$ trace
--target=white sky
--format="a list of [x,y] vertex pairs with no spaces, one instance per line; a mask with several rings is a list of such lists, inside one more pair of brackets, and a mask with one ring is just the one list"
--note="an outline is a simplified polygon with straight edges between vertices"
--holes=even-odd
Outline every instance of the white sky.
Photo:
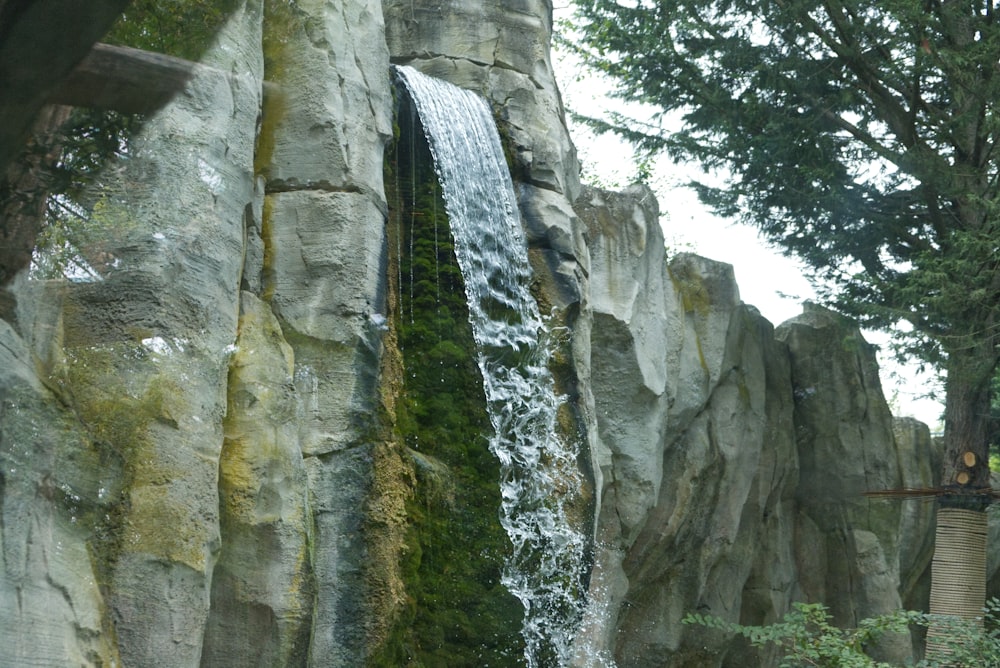
[[[664,157],[654,165],[651,183],[660,201],[661,223],[668,248],[673,251],[690,250],[706,257],[733,265],[741,297],[745,303],[753,305],[772,323],[778,324],[800,313],[802,301],[814,298],[815,293],[796,260],[785,257],[762,242],[754,229],[715,216],[699,202],[695,193],[681,184],[700,174],[696,165],[674,165]],[[895,415],[917,417],[937,432],[943,407],[939,401],[926,398],[926,394],[938,385],[930,374],[918,375],[915,365],[899,366],[885,353],[879,354],[883,391]],[[570,133],[579,153],[585,180],[596,180],[605,187],[620,188],[627,185],[635,171],[631,161],[632,149],[618,138],[609,135],[599,136],[570,121]],[[567,109],[595,116],[610,106],[623,110],[620,102],[608,100],[604,95],[611,85],[591,75],[583,76],[579,65],[557,51],[554,55],[556,75]],[[887,343],[887,334],[864,332],[868,341],[881,345]],[[556,8],[557,19],[566,9]]]

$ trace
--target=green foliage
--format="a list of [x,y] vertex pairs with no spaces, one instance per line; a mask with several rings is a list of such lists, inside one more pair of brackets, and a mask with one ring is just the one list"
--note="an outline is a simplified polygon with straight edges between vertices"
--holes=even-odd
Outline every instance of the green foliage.
[[53,141],[58,151],[58,159],[48,164],[42,177],[46,191],[44,221],[37,239],[31,274],[37,278],[93,279],[113,266],[114,259],[106,251],[107,241],[122,239],[137,223],[127,216],[129,193],[136,184],[126,182],[124,163],[130,158],[133,148],[132,137],[141,129],[144,119],[141,115],[129,115],[102,109],[74,108],[67,119],[57,131]]
[[237,0],[133,0],[105,38],[108,43],[138,48],[196,61],[212,43],[218,31],[238,4]]
[[[984,610],[983,623],[958,618],[922,615],[919,623],[923,626],[928,626],[933,623],[947,639],[946,643],[950,655],[943,668],[949,668],[953,666],[975,668],[1000,668],[1000,600],[994,598],[987,601]],[[942,664],[925,662],[918,665],[930,668],[939,668]]]
[[[579,40],[572,48],[618,84],[617,96],[657,109],[651,121],[639,121],[619,115],[590,121],[598,130],[619,132],[645,151],[664,151],[675,159],[691,159],[724,178],[723,185],[693,182],[701,198],[723,216],[734,216],[759,228],[765,237],[812,266],[819,289],[842,311],[875,328],[893,328],[902,320],[910,327],[893,329],[906,353],[935,365],[985,340],[996,342],[1000,325],[1000,263],[996,257],[1000,182],[996,145],[1000,129],[996,106],[1000,96],[1000,23],[991,2],[954,3],[846,0],[818,5],[804,0],[676,0],[654,1],[577,0],[573,29]],[[989,345],[977,375],[990,376],[996,365],[997,355]]]
[[889,665],[874,661],[864,653],[864,648],[886,633],[902,633],[908,631],[908,625],[916,621],[916,616],[911,613],[900,613],[863,620],[857,629],[841,629],[831,625],[832,618],[825,606],[818,604],[795,603],[792,611],[785,615],[780,622],[765,626],[747,626],[725,621],[715,617],[689,613],[682,621],[687,624],[695,624],[743,636],[756,648],[772,643],[779,647],[783,655],[781,666],[825,666],[843,668],[882,668]]
[[990,467],[990,471],[1000,471],[1000,376],[995,376],[992,380],[992,401],[990,409],[991,425],[991,429],[989,435],[989,445]]
[[707,615],[689,614],[683,619],[683,623],[697,625],[744,637],[756,648],[774,644],[781,651],[781,668],[810,666],[830,668],[891,668],[891,664],[875,661],[865,651],[886,634],[908,633],[912,627],[935,625],[948,638],[946,644],[951,654],[945,663],[922,661],[915,665],[920,668],[1000,668],[1000,601],[991,598],[985,609],[984,623],[911,611],[899,611],[862,620],[857,628],[844,629],[834,626],[829,612],[823,604],[794,603],[792,610],[778,622],[763,626],[742,625]]
[[491,428],[467,308],[463,280],[456,260],[442,195],[421,128],[402,99],[399,119],[401,133],[390,155],[391,224],[397,225],[398,242],[391,252],[398,257],[399,309],[393,316],[404,365],[404,381],[395,416],[399,438],[409,447],[416,472],[416,487],[407,507],[408,528],[402,569],[407,601],[381,649],[368,662],[374,666],[513,666],[522,664],[524,652],[520,631],[523,607],[501,582],[502,569],[512,548],[500,522],[499,463],[487,447]]

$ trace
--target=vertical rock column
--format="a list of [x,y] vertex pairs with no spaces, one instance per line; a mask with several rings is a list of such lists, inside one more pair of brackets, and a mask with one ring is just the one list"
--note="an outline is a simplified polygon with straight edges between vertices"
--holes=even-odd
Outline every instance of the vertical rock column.
[[666,358],[680,347],[681,336],[678,308],[665,271],[665,259],[657,203],[649,189],[640,187],[618,194],[587,188],[575,207],[585,224],[589,257],[589,311],[576,329],[581,365],[590,370],[588,394],[592,393],[596,417],[594,460],[597,495],[595,566],[591,584],[591,604],[581,638],[578,665],[591,665],[597,655],[610,662],[618,634],[617,620],[629,585],[622,563],[654,503],[662,477],[662,442],[669,402]]
[[[930,580],[930,566],[934,549],[936,505],[926,499],[908,499],[904,497],[883,503],[899,504],[901,522],[899,541],[899,591],[903,608],[909,610],[927,610],[929,606]],[[938,487],[940,482],[942,450],[940,439],[932,439],[928,426],[912,418],[897,418],[892,422],[897,454],[902,476],[901,489],[925,489]]]
[[220,521],[222,532],[221,553],[213,575],[212,602],[201,664],[207,668],[306,665],[313,596],[308,549],[311,524],[304,460],[299,446],[296,399],[293,384],[293,355],[290,346],[283,340],[278,322],[266,304],[250,291],[241,294],[239,333],[230,368],[225,435],[220,464]]
[[385,204],[382,170],[383,149],[391,134],[389,68],[380,3],[304,0],[294,3],[270,2],[265,34],[265,76],[269,92],[256,159],[265,183],[262,233],[264,248],[260,298],[269,305],[294,356],[293,382],[297,400],[298,435],[308,479],[313,528],[309,555],[315,580],[315,604],[309,654],[318,665],[358,666],[367,644],[366,543],[363,534],[365,504],[371,482],[382,325],[385,306]]
[[101,590],[100,566],[91,559],[93,532],[113,508],[121,490],[121,460],[107,442],[96,441],[78,421],[60,393],[53,393],[43,380],[52,369],[39,361],[27,343],[49,338],[58,328],[58,300],[37,303],[20,294],[20,303],[30,303],[47,317],[38,318],[19,333],[5,321],[0,321],[0,649],[0,666],[83,666],[112,665],[119,660],[105,613],[106,603]]
[[[778,339],[787,343],[790,352],[795,410],[795,432],[800,463],[799,506],[795,541],[801,588],[806,600],[823,602],[829,607],[837,625],[853,627],[864,618],[899,609],[901,502],[866,498],[863,492],[898,489],[904,481],[895,444],[892,417],[882,394],[874,352],[852,323],[824,308],[807,304],[803,314],[782,324],[775,333]],[[886,637],[879,647],[879,659],[903,663],[910,656],[910,638]]]
[[586,236],[591,255],[590,302],[593,318],[590,355],[598,432],[597,454],[601,485],[596,562],[592,584],[592,616],[580,644],[577,665],[680,666],[719,666],[730,650],[726,643],[680,622],[686,612],[701,610],[735,621],[761,621],[786,609],[795,577],[791,541],[796,458],[791,433],[790,373],[785,348],[773,340],[773,328],[754,309],[741,305],[731,267],[689,254],[666,258],[655,198],[645,187],[634,186],[619,194],[587,189],[576,207],[588,227]]
[[104,280],[69,286],[65,309],[65,365],[56,375],[94,437],[109,444],[124,463],[121,502],[94,543],[94,558],[108,592],[111,618],[123,665],[197,666],[201,660],[203,634],[209,610],[211,580],[220,545],[218,480],[229,358],[236,335],[238,295],[244,252],[244,213],[253,200],[253,150],[260,105],[261,75],[260,41],[261,1],[239,3],[181,94],[146,122],[115,184],[95,209],[114,231],[102,253]]

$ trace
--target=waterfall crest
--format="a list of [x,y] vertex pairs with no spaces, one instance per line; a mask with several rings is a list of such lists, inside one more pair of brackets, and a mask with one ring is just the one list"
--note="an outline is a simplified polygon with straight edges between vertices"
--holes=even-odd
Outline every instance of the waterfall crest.
[[583,608],[587,540],[566,517],[567,500],[583,486],[577,467],[578,444],[560,435],[556,422],[561,401],[548,368],[549,357],[544,322],[529,289],[531,274],[525,237],[519,218],[514,190],[494,121],[486,102],[474,93],[426,76],[409,67],[398,67],[396,72],[410,94],[422,122],[443,191],[457,257],[462,272],[493,433],[489,447],[501,464],[501,522],[513,545],[513,554],[504,571],[504,584],[525,606],[523,631],[528,666],[567,664]]

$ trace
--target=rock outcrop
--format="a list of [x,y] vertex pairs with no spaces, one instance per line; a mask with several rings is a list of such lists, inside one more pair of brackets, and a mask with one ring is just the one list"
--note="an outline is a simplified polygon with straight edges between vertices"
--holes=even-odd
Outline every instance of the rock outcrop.
[[[102,282],[30,285],[19,299],[18,327],[24,339],[47,350],[43,367],[24,354],[24,344],[5,349],[17,357],[8,368],[33,368],[35,396],[81,434],[80,453],[100,451],[112,467],[95,460],[91,472],[82,472],[46,494],[42,491],[71,471],[39,453],[29,433],[4,441],[4,514],[42,493],[33,511],[54,515],[41,534],[29,515],[4,520],[5,584],[3,633],[11,665],[36,663],[36,650],[57,652],[51,663],[151,665],[170,655],[178,666],[199,664],[214,567],[220,550],[218,478],[230,352],[236,337],[238,294],[243,255],[244,215],[254,199],[253,156],[261,88],[260,3],[238,9],[182,97],[148,123],[117,189],[106,193],[101,203],[109,229],[104,261],[116,267]],[[60,647],[39,641],[39,626],[20,616],[35,609],[31,583],[53,592],[66,612]],[[44,331],[38,330],[34,300],[58,300],[61,309]],[[45,558],[49,552],[69,554],[74,579],[44,572],[63,558]],[[20,399],[5,398],[11,412],[19,413]],[[26,484],[32,492],[14,492]]]
[[[617,194],[583,187],[550,62],[551,7],[546,1],[346,2],[240,0],[181,95],[145,123],[131,156],[101,181],[88,215],[101,245],[85,251],[97,280],[40,280],[22,274],[11,287],[17,305],[0,324],[0,665],[214,666],[401,665],[445,645],[490,646],[496,662],[523,665],[511,639],[475,635],[515,617],[502,597],[484,622],[435,599],[419,568],[440,553],[420,541],[436,527],[476,527],[487,545],[499,523],[490,499],[462,506],[454,490],[475,489],[469,470],[408,443],[406,358],[400,322],[403,240],[398,237],[391,145],[399,139],[390,64],[404,63],[482,94],[493,106],[516,187],[539,299],[554,333],[553,375],[566,401],[558,426],[582,445],[578,466],[586,480],[574,518],[593,540],[587,605],[572,661],[578,666],[772,666],[774,655],[680,620],[692,611],[750,624],[773,622],[799,600],[824,601],[842,625],[902,606],[925,606],[934,505],[866,498],[864,491],[934,486],[937,453],[925,425],[892,419],[880,390],[873,351],[852,324],[815,305],[776,329],[741,299],[730,266],[689,254],[666,255],[655,196],[641,185]],[[476,572],[476,587],[448,583],[468,601],[497,584],[502,564],[489,549],[461,564],[436,564],[435,578]],[[876,650],[888,660],[909,656],[909,638],[890,638]],[[401,630],[417,613],[418,598],[444,612]],[[480,457],[484,447],[473,438],[468,457]]]
[[[599,658],[631,666],[747,665],[747,650],[700,628],[681,625],[684,614],[696,611],[743,623],[768,623],[788,610],[793,600],[825,601],[840,624],[851,625],[868,616],[901,607],[901,564],[908,582],[920,580],[931,546],[901,552],[901,537],[926,536],[932,520],[927,513],[902,516],[898,503],[865,499],[864,491],[933,485],[930,466],[909,461],[914,453],[897,448],[889,411],[881,394],[873,352],[854,326],[815,306],[775,331],[753,308],[741,304],[730,267],[687,254],[666,258],[651,193],[636,187],[622,194],[587,191],[575,207],[587,225],[592,323],[589,351],[601,476],[597,563],[592,590],[591,624],[580,648],[580,666]],[[901,660],[910,654],[909,640],[896,638],[880,650],[889,658]]]

